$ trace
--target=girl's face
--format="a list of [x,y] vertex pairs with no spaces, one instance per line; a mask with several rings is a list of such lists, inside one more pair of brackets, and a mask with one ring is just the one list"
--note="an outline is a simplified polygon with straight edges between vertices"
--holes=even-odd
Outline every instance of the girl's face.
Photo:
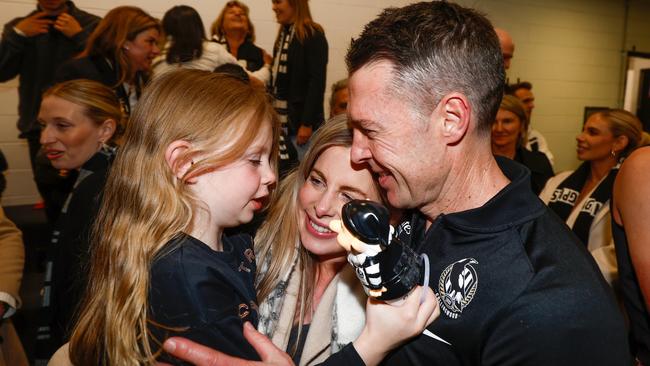
[[289,4],[289,0],[272,0],[272,9],[276,15],[276,19],[279,24],[286,25],[292,24],[294,21],[295,9]]
[[246,151],[242,157],[226,166],[208,173],[196,177],[196,183],[192,185],[195,195],[206,204],[209,210],[212,223],[220,228],[234,227],[251,221],[254,213],[262,208],[264,199],[269,195],[269,186],[275,182],[276,178],[275,173],[270,164],[271,159],[270,155],[272,146],[272,131],[270,121],[265,121],[256,138]]
[[153,59],[160,54],[160,50],[158,46],[159,33],[157,29],[153,28],[149,28],[137,34],[133,41],[126,41],[123,47],[125,52],[129,59],[135,71],[147,71],[150,69]]
[[56,169],[78,169],[96,153],[103,144],[109,140],[113,133],[114,129],[111,121],[106,121],[99,126],[86,115],[83,107],[79,105],[55,96],[46,96],[42,102],[38,117],[41,128],[40,142],[47,157]]
[[301,242],[304,248],[322,260],[345,256],[345,251],[336,241],[336,233],[329,229],[329,222],[334,219],[340,219],[340,213],[343,205],[353,199],[369,199],[375,201],[380,201],[379,195],[375,187],[371,173],[367,167],[353,164],[350,159],[350,147],[334,146],[324,151],[316,161],[298,195],[298,220]]
[[248,31],[248,22],[245,10],[237,6],[232,6],[227,8],[224,14],[223,29],[226,32],[232,30],[243,30]]
[[517,115],[504,109],[499,109],[495,120],[492,125],[492,144],[499,147],[509,147],[516,148],[521,135],[523,132],[523,125]]
[[595,114],[590,116],[584,125],[581,133],[576,136],[577,144],[577,156],[580,161],[595,161],[604,160],[612,158],[611,153],[615,147],[616,139],[612,133],[608,122],[599,114]]

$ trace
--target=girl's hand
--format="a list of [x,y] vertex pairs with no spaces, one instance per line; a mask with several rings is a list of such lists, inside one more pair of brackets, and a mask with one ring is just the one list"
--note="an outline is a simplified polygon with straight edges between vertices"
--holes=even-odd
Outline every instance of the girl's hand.
[[[440,315],[440,311],[437,300],[431,289],[417,286],[408,296],[404,302],[390,304],[370,298],[369,297],[366,308],[366,324],[360,336],[353,343],[357,352],[368,366],[379,364],[389,352],[409,339],[418,335]],[[421,304],[422,291],[425,291],[424,300]]]

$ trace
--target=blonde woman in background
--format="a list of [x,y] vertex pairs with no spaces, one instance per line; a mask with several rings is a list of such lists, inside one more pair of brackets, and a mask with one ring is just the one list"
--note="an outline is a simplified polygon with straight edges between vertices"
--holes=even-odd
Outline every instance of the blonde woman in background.
[[[233,0],[226,3],[218,16],[211,26],[211,33],[213,41],[222,45],[230,54],[236,58],[239,64],[247,70],[251,72],[257,71],[263,68],[269,69],[272,62],[271,56],[262,49],[254,44],[255,40],[255,29],[253,24],[250,19],[250,12],[247,5],[237,0]],[[269,70],[268,77],[262,80],[265,84],[269,82],[270,74]]]
[[647,135],[643,132],[641,123],[638,118],[629,112],[617,108],[593,113],[586,121],[580,134],[576,137],[577,145],[577,158],[584,162],[574,171],[563,172],[550,179],[539,196],[573,231],[593,256],[606,280],[615,287],[618,277],[617,262],[611,230],[610,201],[613,184],[621,162],[635,149],[648,141]]

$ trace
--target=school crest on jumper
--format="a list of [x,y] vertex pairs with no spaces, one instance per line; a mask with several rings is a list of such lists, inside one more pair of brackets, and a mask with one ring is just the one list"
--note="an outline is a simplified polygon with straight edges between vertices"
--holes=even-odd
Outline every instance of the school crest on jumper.
[[467,307],[472,300],[477,290],[478,280],[477,270],[473,267],[479,262],[473,258],[466,258],[455,262],[446,267],[442,273],[439,280],[437,297],[442,311],[449,317],[453,319],[457,319],[465,308]]

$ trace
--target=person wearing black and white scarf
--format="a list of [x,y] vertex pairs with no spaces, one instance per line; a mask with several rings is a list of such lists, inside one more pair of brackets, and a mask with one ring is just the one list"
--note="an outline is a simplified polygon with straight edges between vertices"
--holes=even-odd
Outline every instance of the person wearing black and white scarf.
[[621,162],[632,150],[638,146],[642,135],[640,122],[628,112],[621,110],[609,110],[591,115],[586,122],[581,133],[576,137],[578,159],[585,161],[574,171],[563,172],[550,179],[539,196],[571,229],[592,254],[605,278],[610,284],[614,285],[618,277],[617,263],[611,231],[610,202],[612,186]]

